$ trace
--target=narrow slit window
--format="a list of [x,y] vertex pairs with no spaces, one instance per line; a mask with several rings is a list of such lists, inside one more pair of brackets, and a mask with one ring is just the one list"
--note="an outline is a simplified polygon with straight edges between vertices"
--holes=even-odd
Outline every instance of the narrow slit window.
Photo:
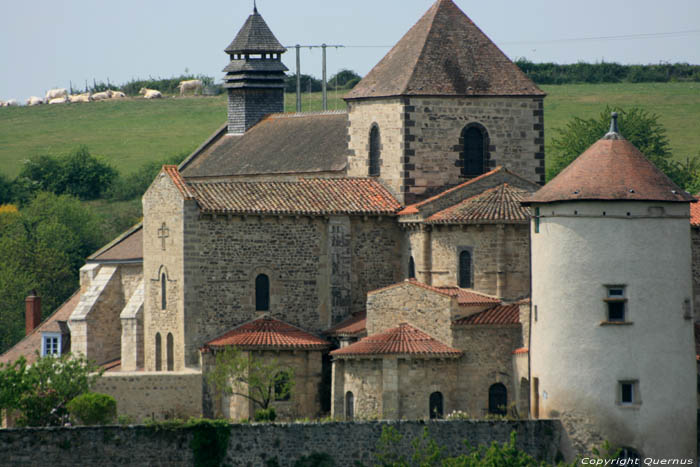
[[162,310],[166,310],[167,306],[167,281],[165,273],[164,272],[161,276],[161,308]]
[[464,177],[472,177],[480,175],[484,173],[485,163],[486,133],[475,126],[471,126],[462,130],[463,151],[461,155],[461,175]]
[[255,306],[256,311],[269,311],[270,301],[270,287],[269,278],[266,274],[261,274],[256,277],[255,282]]
[[370,131],[369,152],[369,170],[368,172],[369,176],[380,176],[380,153],[381,149],[380,136],[379,129],[377,125],[373,125]]
[[166,349],[167,367],[167,371],[174,371],[174,339],[172,333],[168,333],[166,340]]
[[540,230],[540,208],[535,208],[534,213],[534,232],[539,234]]
[[408,277],[409,279],[413,279],[416,277],[415,266],[414,258],[412,256],[409,258],[408,273]]
[[465,250],[460,253],[459,258],[459,288],[472,288],[472,281],[471,277],[472,271],[472,256],[470,251]]
[[162,371],[162,346],[161,337],[160,333],[156,333],[155,338],[155,367],[156,371]]

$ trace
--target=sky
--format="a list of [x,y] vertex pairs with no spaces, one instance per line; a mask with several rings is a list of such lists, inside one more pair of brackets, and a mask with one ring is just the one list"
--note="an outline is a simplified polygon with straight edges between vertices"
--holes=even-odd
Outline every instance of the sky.
[[[0,99],[24,100],[33,95],[42,97],[48,88],[82,86],[95,80],[120,84],[132,79],[167,78],[187,72],[212,76],[219,82],[229,57],[222,51],[232,40],[253,9],[253,0],[209,0],[205,1],[159,0],[122,0],[116,3],[97,0],[0,0],[0,15],[4,18],[0,32]],[[557,0],[455,0],[458,6],[513,60],[523,57],[535,62],[575,63],[580,61],[646,64],[665,62],[700,64],[700,0],[589,0],[585,1]],[[347,46],[328,49],[328,76],[345,67],[365,75],[425,12],[433,0],[258,0],[258,9],[277,38],[284,46],[330,44]],[[321,49],[301,49],[301,72],[321,77]],[[295,72],[294,49],[282,56],[290,72]]]

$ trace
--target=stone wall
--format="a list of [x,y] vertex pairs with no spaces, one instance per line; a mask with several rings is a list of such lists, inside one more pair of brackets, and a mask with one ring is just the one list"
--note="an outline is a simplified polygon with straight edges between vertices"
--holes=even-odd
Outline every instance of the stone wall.
[[528,179],[544,184],[544,146],[543,97],[477,97],[459,98],[411,97],[404,108],[406,130],[404,154],[405,169],[404,183],[408,188],[407,203],[436,193],[446,186],[455,185],[464,181],[460,171],[460,154],[463,150],[460,140],[462,130],[469,124],[480,124],[488,133],[488,146],[486,150],[485,172],[500,165],[505,166]]
[[[276,360],[280,366],[293,371],[293,384],[289,400],[273,400],[271,406],[275,408],[279,420],[292,420],[302,418],[317,418],[321,412],[322,355],[322,351],[310,351],[298,350],[296,351],[259,351],[253,352],[253,358],[269,361]],[[210,417],[222,417],[237,421],[244,419],[254,419],[255,411],[260,408],[243,396],[233,395],[229,396],[224,394],[217,395],[214,387],[205,383],[205,400],[208,406],[204,411],[204,415]],[[208,352],[202,354],[202,369],[204,376],[215,366],[215,353]],[[246,393],[248,388],[240,384],[235,391]]]
[[517,401],[516,380],[514,382],[512,352],[522,345],[521,327],[517,325],[469,325],[453,327],[454,338],[453,346],[464,351],[464,355],[459,359],[457,390],[458,396],[456,406],[457,410],[461,410],[476,418],[485,416],[488,412],[489,402],[489,387],[496,383],[502,383],[507,389],[508,405]]
[[[512,431],[517,432],[517,446],[537,458],[550,462],[555,460],[561,436],[561,425],[556,420],[509,421],[392,422],[297,424],[231,425],[227,454],[222,464],[234,466],[269,465],[292,466],[299,458],[315,453],[326,453],[332,456],[337,466],[362,465],[374,465],[377,442],[384,427],[394,427],[403,437],[394,447],[394,451],[410,458],[413,451],[410,441],[421,436],[426,427],[430,436],[446,448],[446,454],[455,455],[465,452],[465,440],[473,446],[508,441]],[[191,445],[194,429],[165,430],[140,426],[124,427],[89,427],[14,429],[0,430],[0,459],[8,465],[41,465],[49,463],[54,466],[95,465],[106,467],[129,465],[151,465],[190,466],[194,464],[194,453]]]
[[202,373],[193,371],[177,372],[106,372],[97,382],[94,391],[111,395],[117,400],[117,414],[131,416],[136,422],[148,417],[155,419],[198,417],[202,416]]

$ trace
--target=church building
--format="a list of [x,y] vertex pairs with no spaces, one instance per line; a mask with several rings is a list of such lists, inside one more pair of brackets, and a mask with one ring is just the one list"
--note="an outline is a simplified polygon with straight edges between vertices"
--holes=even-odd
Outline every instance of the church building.
[[[34,299],[28,302],[28,336],[1,358],[5,361],[40,343],[43,353],[80,352],[108,368],[97,389],[116,397],[120,413],[143,417],[219,416],[237,420],[254,417],[255,407],[246,397],[221,395],[207,380],[218,352],[233,346],[253,359],[275,359],[294,371],[295,386],[291,395],[272,402],[283,419],[330,415],[337,419],[441,419],[458,410],[475,418],[498,415],[562,419],[570,434],[567,456],[588,451],[607,438],[633,453],[668,453],[648,438],[666,409],[680,426],[663,437],[664,423],[652,433],[694,459],[696,414],[689,209],[692,199],[657,170],[615,129],[545,187],[543,92],[450,0],[438,0],[346,97],[346,112],[284,113],[285,50],[256,8],[227,48],[224,81],[228,105],[228,120],[179,166],[164,166],[143,197],[143,222],[91,256],[81,271],[81,290],[37,328]],[[672,391],[660,391],[664,380],[677,382]]]

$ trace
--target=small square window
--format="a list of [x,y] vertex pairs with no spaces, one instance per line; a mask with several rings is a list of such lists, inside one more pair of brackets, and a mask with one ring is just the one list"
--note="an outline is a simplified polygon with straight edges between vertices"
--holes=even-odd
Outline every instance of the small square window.
[[42,356],[51,355],[60,356],[60,335],[54,335],[50,334],[48,335],[44,335],[42,345]]
[[622,286],[607,286],[607,296],[605,300],[607,308],[607,322],[622,322],[626,321],[626,303],[625,288]]
[[638,381],[619,381],[618,388],[618,400],[621,405],[636,405],[640,404],[640,401],[638,389]]

